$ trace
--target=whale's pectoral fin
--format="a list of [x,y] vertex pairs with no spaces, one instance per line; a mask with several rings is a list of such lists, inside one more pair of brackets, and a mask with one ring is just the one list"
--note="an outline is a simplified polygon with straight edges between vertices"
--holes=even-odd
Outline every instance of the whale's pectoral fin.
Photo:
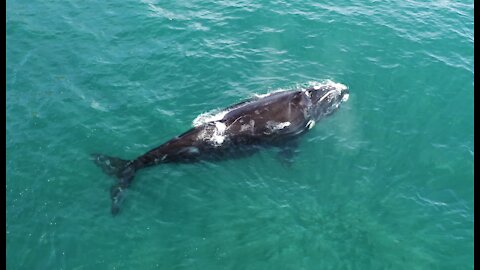
[[295,158],[298,154],[298,144],[296,143],[290,143],[290,144],[280,147],[277,156],[280,162],[285,166],[290,167],[293,163]]

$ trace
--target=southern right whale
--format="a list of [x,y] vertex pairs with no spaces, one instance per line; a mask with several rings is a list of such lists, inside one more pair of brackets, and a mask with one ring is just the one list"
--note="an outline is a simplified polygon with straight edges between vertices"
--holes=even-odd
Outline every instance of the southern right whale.
[[107,174],[115,177],[118,181],[110,188],[111,206],[111,214],[116,215],[119,211],[125,189],[129,187],[136,172],[143,168],[164,163],[188,163],[203,160],[220,160],[248,156],[266,147],[289,145],[296,142],[296,139],[314,126],[316,122],[336,111],[342,103],[349,98],[349,90],[345,85],[329,81],[318,83],[300,89],[280,91],[254,97],[226,108],[215,114],[202,114],[194,120],[194,127],[182,134],[173,138],[159,146],[132,160],[126,160],[101,154],[92,154],[92,159]]

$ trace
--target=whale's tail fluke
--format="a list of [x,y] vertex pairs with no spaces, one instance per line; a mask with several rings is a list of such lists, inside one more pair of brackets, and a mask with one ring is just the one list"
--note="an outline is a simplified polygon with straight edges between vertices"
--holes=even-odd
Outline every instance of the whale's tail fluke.
[[125,190],[130,184],[134,176],[136,169],[133,161],[129,160],[124,160],[119,158],[106,156],[101,154],[92,154],[92,158],[95,164],[99,166],[106,174],[113,176],[117,178],[116,184],[112,185],[110,192],[111,200],[112,202],[111,207],[111,211],[112,215],[117,215],[120,209],[120,205],[123,200],[123,194]]

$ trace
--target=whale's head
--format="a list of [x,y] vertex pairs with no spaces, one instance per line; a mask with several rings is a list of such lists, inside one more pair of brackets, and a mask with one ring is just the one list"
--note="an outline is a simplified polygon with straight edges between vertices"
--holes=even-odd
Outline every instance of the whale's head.
[[327,83],[314,85],[309,87],[304,90],[306,95],[310,98],[311,104],[311,112],[314,119],[317,120],[323,117],[331,114],[337,110],[343,102],[347,101],[349,97],[349,90],[345,85],[338,83],[327,81]]

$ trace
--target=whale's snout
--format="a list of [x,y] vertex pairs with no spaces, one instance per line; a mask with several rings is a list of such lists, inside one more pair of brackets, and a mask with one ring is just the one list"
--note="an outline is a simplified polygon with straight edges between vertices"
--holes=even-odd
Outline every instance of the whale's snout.
[[314,118],[317,119],[321,118],[323,116],[329,115],[338,109],[342,103],[346,102],[349,98],[349,90],[347,86],[343,84],[327,80],[327,81],[322,84],[316,84],[304,90],[307,96],[310,100],[313,107],[314,114]]

